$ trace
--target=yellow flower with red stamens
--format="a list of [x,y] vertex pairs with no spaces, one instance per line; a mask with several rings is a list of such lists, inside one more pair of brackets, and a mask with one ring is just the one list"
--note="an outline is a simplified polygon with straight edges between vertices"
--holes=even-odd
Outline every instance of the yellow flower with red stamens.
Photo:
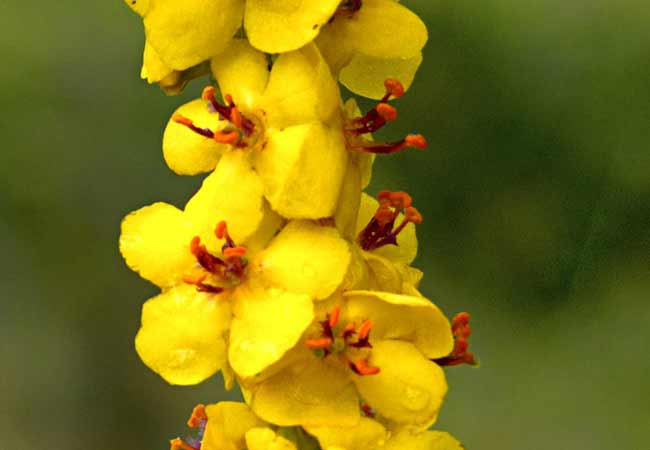
[[185,0],[181,2],[172,0],[123,0],[143,19],[147,43],[156,54],[161,63],[172,71],[182,71],[199,64],[220,54],[225,50],[242,24],[252,45],[260,50],[270,53],[286,52],[298,49],[311,42],[337,9],[340,0],[320,0],[316,2],[308,0],[289,2],[281,0]]
[[196,100],[181,107],[176,111],[166,129],[163,141],[164,156],[170,168],[180,174],[194,174],[211,170],[226,162],[220,160],[221,156],[233,152],[245,153],[251,162],[250,176],[258,178],[263,187],[265,197],[275,211],[287,218],[313,219],[331,216],[335,209],[348,159],[342,128],[341,106],[338,88],[316,47],[312,45],[279,56],[269,73],[267,57],[239,39],[219,59],[213,62],[213,70],[226,104],[218,103],[213,87],[204,91],[203,100]]
[[363,399],[382,417],[394,424],[420,430],[428,428],[435,420],[447,388],[443,371],[432,359],[448,355],[454,346],[448,319],[430,302],[425,298],[370,291],[350,291],[325,303],[336,304],[323,320],[306,333],[305,347],[294,349],[268,373],[264,373],[256,379],[244,380],[247,391],[247,400],[257,415],[270,422],[285,426],[298,425],[311,427],[326,426],[355,426],[360,420],[359,400]]
[[338,74],[340,81],[353,92],[372,98],[381,98],[383,91],[382,83],[385,78],[393,78],[400,79],[408,89],[422,60],[422,50],[427,40],[428,35],[426,27],[419,17],[395,0],[347,0],[342,2],[332,19],[321,31],[316,41],[332,69],[333,73]]

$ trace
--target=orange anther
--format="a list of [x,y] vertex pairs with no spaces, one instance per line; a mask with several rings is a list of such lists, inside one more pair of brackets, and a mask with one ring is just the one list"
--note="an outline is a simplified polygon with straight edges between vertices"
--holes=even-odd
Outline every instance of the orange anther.
[[376,374],[380,372],[380,368],[368,365],[368,361],[365,359],[360,359],[351,363],[354,367],[355,372],[363,376]]
[[406,146],[413,147],[421,149],[425,149],[427,147],[427,143],[425,138],[420,134],[412,134],[406,136],[405,141]]
[[203,273],[199,273],[197,274],[187,274],[183,275],[183,281],[188,284],[194,285],[198,285],[202,283],[207,277],[207,274]]
[[387,121],[391,121],[396,120],[397,116],[397,109],[385,102],[380,102],[375,108],[380,117]]
[[332,344],[332,339],[328,338],[319,338],[315,339],[308,339],[304,342],[309,348],[314,349],[325,349],[329,348]]
[[185,442],[181,439],[180,438],[176,438],[170,441],[170,450],[196,450],[196,449]]
[[208,418],[205,410],[205,406],[202,404],[197,404],[194,408],[190,417],[188,420],[187,425],[192,428],[196,428],[201,426]]
[[213,138],[216,142],[224,144],[234,144],[239,138],[239,133],[234,130],[229,132],[218,131],[214,132]]
[[225,93],[224,98],[226,102],[229,106],[233,106],[234,105],[234,101],[232,95],[230,94],[226,94]]
[[215,99],[215,88],[212,86],[207,86],[203,89],[202,94],[202,99],[207,101],[211,101]]
[[220,221],[217,225],[214,232],[217,239],[223,239],[228,236],[227,225],[226,221]]
[[380,202],[388,200],[390,200],[391,194],[392,194],[391,191],[383,190],[385,191],[380,191],[377,195],[377,197]]
[[368,336],[371,329],[373,325],[372,321],[369,319],[363,322],[360,326],[358,332],[358,336],[360,340],[366,339]]
[[405,209],[405,216],[408,221],[413,223],[416,224],[421,224],[423,220],[423,217],[415,207],[409,207]]
[[194,122],[190,119],[180,114],[176,113],[172,115],[172,120],[177,123],[187,126],[192,126]]
[[238,128],[242,128],[242,117],[237,107],[232,107],[230,114],[230,119],[234,126]]
[[404,88],[402,84],[398,80],[394,79],[387,79],[383,82],[386,89],[387,94],[389,94],[394,97],[397,98],[401,97],[404,93]]
[[191,241],[190,244],[190,250],[192,254],[198,257],[202,252],[202,248],[201,243],[200,245],[201,240],[199,236],[194,236]]
[[333,328],[338,324],[339,319],[341,310],[340,305],[335,305],[330,314],[328,319],[329,321],[329,325],[332,329]]
[[246,254],[247,250],[247,248],[242,246],[237,246],[235,247],[230,247],[223,250],[223,255],[228,258],[235,257],[242,257]]
[[411,206],[412,202],[412,198],[408,193],[400,191],[395,192],[390,192],[390,201],[394,207],[400,210]]

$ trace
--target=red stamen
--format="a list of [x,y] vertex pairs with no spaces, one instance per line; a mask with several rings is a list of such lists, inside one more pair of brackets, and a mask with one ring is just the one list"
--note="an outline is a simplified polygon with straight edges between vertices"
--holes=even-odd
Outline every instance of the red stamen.
[[194,408],[190,417],[187,423],[188,427],[193,428],[197,428],[199,427],[208,420],[208,418],[205,410],[205,406],[202,404],[197,404]]
[[350,361],[349,364],[350,368],[359,375],[363,376],[374,375],[380,373],[380,368],[371,366],[368,363],[367,359],[360,359],[354,362]]
[[339,305],[335,305],[331,312],[328,316],[329,325],[332,329],[333,328],[337,325],[339,320],[341,309]]
[[395,98],[399,98],[404,95],[405,90],[402,84],[398,80],[394,79],[387,79],[383,82],[386,89],[386,95],[390,97],[391,95]]
[[[364,229],[357,235],[357,241],[364,250],[372,250],[387,245],[397,245],[397,235],[410,223],[418,224],[422,222],[422,216],[417,209],[411,206],[412,202],[411,196],[404,192],[381,191],[378,195],[379,204],[378,208],[373,217]],[[401,212],[405,213],[401,223],[395,228],[395,222]]]
[[172,116],[172,120],[175,122],[185,126],[196,133],[204,137],[212,139],[214,137],[214,133],[210,129],[202,128],[195,126],[192,120],[180,114],[177,113]]
[[363,322],[359,328],[358,332],[358,336],[360,340],[363,340],[367,338],[371,329],[373,325],[372,321],[368,319]]
[[205,246],[200,243],[200,236],[195,236],[190,243],[190,251],[196,258],[199,264],[206,270],[211,273],[215,274],[220,272],[221,267],[225,265],[224,261],[210,254]]
[[463,364],[474,365],[478,364],[474,355],[472,352],[468,352],[469,344],[468,339],[471,334],[471,329],[469,325],[470,314],[466,312],[461,312],[452,319],[452,324],[451,326],[455,341],[454,344],[454,348],[448,356],[434,360],[433,361],[442,366],[453,366]]
[[354,323],[348,323],[344,328],[342,333],[342,337],[347,341],[347,339],[356,333],[356,327]]

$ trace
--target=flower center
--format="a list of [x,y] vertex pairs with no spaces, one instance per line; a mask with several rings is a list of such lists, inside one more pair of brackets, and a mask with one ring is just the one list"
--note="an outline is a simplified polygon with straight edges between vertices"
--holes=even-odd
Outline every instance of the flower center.
[[196,436],[188,437],[183,439],[179,437],[171,440],[170,443],[170,450],[200,450],[206,425],[207,425],[208,418],[206,414],[204,405],[200,404],[194,408],[191,416],[188,420],[187,424],[189,428],[197,429]]
[[370,141],[364,138],[363,135],[374,132],[380,129],[389,122],[397,119],[397,109],[387,102],[392,98],[400,98],[404,93],[404,87],[399,81],[392,79],[387,79],[384,83],[386,89],[386,93],[376,106],[361,117],[354,118],[347,121],[345,129],[345,134],[348,147],[353,150],[379,154],[391,154],[410,147],[422,149],[426,148],[427,144],[425,138],[420,134],[410,134],[398,141],[392,142],[382,142]]
[[479,364],[472,352],[468,352],[469,343],[468,339],[471,334],[471,329],[469,324],[470,314],[465,311],[456,315],[452,320],[452,333],[454,337],[454,348],[448,356],[432,360],[441,366],[453,366],[463,364],[475,366]]
[[344,327],[339,326],[340,306],[336,305],[321,324],[321,335],[316,338],[306,340],[305,344],[312,349],[317,357],[324,358],[331,354],[336,355],[347,364],[349,368],[359,375],[373,375],[379,373],[381,369],[368,365],[369,350],[372,346],[369,341],[369,336],[373,321],[366,320],[357,328],[354,323],[348,323]]
[[220,104],[215,97],[215,90],[213,86],[208,86],[203,90],[202,99],[208,102],[208,110],[213,113],[219,114],[220,120],[226,120],[230,123],[223,129],[214,131],[208,128],[203,128],[194,124],[192,120],[180,114],[175,114],[172,118],[175,122],[185,126],[196,133],[206,138],[212,139],[219,143],[231,145],[236,148],[252,147],[258,142],[262,127],[261,123],[254,116],[252,119],[245,116],[241,113],[230,94],[224,95],[225,105]]
[[[361,231],[357,237],[357,241],[363,250],[369,251],[387,245],[397,245],[397,237],[401,231],[405,228],[408,223],[420,224],[422,221],[422,216],[416,208],[411,206],[412,202],[411,196],[404,192],[380,191],[377,197],[379,201],[379,207],[365,228]],[[396,220],[402,211],[404,216],[400,224],[395,226]]]
[[[228,233],[226,221],[220,221],[215,230],[215,234],[218,239],[224,239],[225,243],[222,247],[222,257],[213,256],[201,242],[200,236],[195,236],[190,243],[190,250],[197,260],[198,265],[197,270],[183,277],[184,283],[195,285],[200,292],[215,293],[222,293],[226,287],[238,284],[243,280],[248,261],[245,256],[247,251],[246,247],[236,245]],[[207,283],[208,276],[212,282],[219,284]]]

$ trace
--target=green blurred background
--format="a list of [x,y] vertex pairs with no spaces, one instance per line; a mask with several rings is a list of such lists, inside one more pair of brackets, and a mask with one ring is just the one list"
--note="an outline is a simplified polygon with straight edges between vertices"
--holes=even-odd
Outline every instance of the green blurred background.
[[[427,273],[422,290],[450,314],[463,310],[473,312],[473,346],[483,362],[481,369],[453,368],[448,371],[451,389],[437,426],[458,435],[470,450],[650,449],[650,327],[650,10],[646,0],[523,0],[425,0],[407,2],[431,27],[425,62],[410,93],[398,102],[402,119],[383,135],[394,139],[409,131],[426,133],[431,148],[380,159],[371,190],[383,188],[410,190],[426,219],[419,229],[421,252],[417,263]],[[165,166],[160,152],[161,132],[172,109],[198,93],[202,83],[194,84],[182,98],[168,98],[138,79],[143,35],[140,20],[118,0],[35,2],[0,1],[0,137],[0,245],[0,433],[2,450],[168,449],[167,440],[183,432],[185,419],[193,404],[226,398],[218,377],[194,388],[170,387],[141,364],[131,343],[139,324],[140,304],[156,290],[125,268],[117,249],[119,222],[128,211],[160,199],[182,205],[201,180],[174,176]]]

